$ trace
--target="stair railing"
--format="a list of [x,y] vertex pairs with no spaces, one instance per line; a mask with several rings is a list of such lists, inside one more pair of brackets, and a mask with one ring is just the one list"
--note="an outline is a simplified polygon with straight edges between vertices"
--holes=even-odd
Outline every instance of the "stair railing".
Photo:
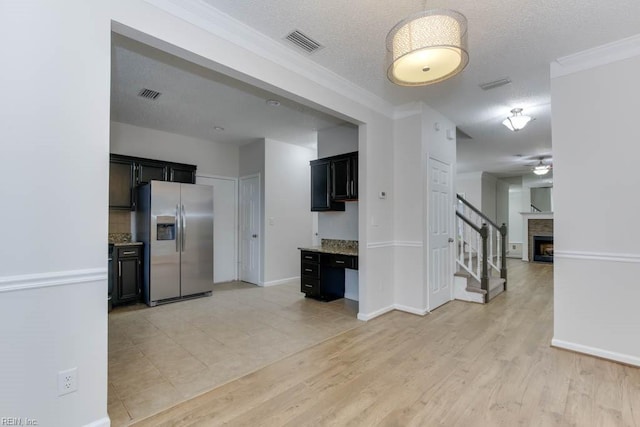
[[458,202],[456,212],[457,248],[456,262],[465,270],[481,283],[481,288],[486,290],[488,296],[488,285],[490,273],[489,268],[497,271],[501,278],[505,279],[505,291],[507,277],[506,258],[507,228],[504,223],[499,226],[461,196],[457,195]]

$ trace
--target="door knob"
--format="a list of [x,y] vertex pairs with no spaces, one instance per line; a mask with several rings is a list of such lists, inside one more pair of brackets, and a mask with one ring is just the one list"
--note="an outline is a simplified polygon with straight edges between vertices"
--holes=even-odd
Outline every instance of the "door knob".
[[257,234],[253,234],[252,237],[253,238],[257,238]]
[[453,243],[454,241],[454,239],[450,237],[448,240],[449,243]]

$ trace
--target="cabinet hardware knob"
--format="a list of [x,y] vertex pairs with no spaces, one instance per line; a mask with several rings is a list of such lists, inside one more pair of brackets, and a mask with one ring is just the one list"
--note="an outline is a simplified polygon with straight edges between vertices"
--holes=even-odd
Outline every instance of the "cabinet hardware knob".
[[339,264],[344,264],[345,262],[344,261],[336,260],[336,263]]
[[303,286],[310,288],[314,287],[313,286],[308,284],[306,284]]
[[305,269],[306,272],[311,272],[314,270],[310,269]]

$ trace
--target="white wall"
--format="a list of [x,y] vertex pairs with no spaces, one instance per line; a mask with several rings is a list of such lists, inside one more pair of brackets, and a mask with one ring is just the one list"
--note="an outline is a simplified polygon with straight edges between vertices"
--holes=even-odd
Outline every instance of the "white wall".
[[[95,422],[107,422],[107,237],[110,31],[107,3],[70,0],[63,5],[44,0],[2,2],[0,17],[1,54],[3,65],[0,69],[1,104],[0,157],[5,160],[0,171],[1,222],[4,226],[0,248],[0,334],[3,346],[0,356],[0,417],[32,417],[42,426],[54,425],[79,426]],[[78,391],[64,396],[57,396],[57,371],[78,367]]]
[[496,190],[497,179],[492,175],[483,171],[482,175],[481,194],[481,199],[482,201],[480,207],[481,211],[490,219],[495,222],[496,222],[497,195]]
[[[436,111],[419,102],[415,107],[415,111],[396,121],[394,129],[394,150],[393,154],[394,174],[394,242],[395,308],[417,314],[425,314],[429,309],[429,250],[428,214],[429,210],[428,197],[428,178],[427,174],[428,160],[431,157],[453,165],[451,178],[455,177],[456,149],[456,141],[446,139],[446,129],[456,129],[453,123]],[[453,214],[449,225],[453,226]],[[452,183],[451,191],[455,190]],[[452,193],[452,207],[454,202]]]
[[500,179],[497,179],[496,184],[496,224],[500,225],[505,224],[508,226],[509,220],[509,183]]
[[406,308],[410,308],[418,313],[426,310],[425,300],[426,296],[423,284],[425,280],[424,272],[425,266],[423,261],[425,236],[423,226],[425,183],[422,124],[422,108],[412,115],[396,120],[394,128],[394,141],[393,166],[395,171],[393,192],[394,204],[394,256],[395,304]]
[[127,124],[111,121],[110,148],[112,153],[196,165],[198,174],[214,175],[229,177],[239,177],[239,147],[231,144],[224,144]]
[[264,236],[265,240],[264,285],[277,284],[300,276],[300,256],[299,247],[311,246],[312,214],[310,210],[310,170],[309,161],[315,158],[315,153],[308,148],[268,139],[265,142],[265,215]]
[[[640,140],[640,130],[635,117],[640,109],[640,97],[629,95],[639,90],[640,56],[632,56],[607,64],[600,63],[603,58],[610,58],[625,52],[609,48],[595,56],[585,55],[592,62],[570,61],[566,67],[552,62],[551,98],[552,102],[552,129],[554,153],[554,241],[555,245],[554,274],[554,345],[640,366],[640,311],[637,306],[640,299],[640,252],[637,245],[640,235],[637,225],[637,214],[640,210],[640,198],[629,196],[637,193],[637,161],[640,149],[635,142]],[[593,194],[599,195],[599,203],[593,203]],[[635,53],[640,44],[636,38]]]
[[358,127],[350,124],[346,124],[324,129],[318,131],[318,136],[317,150],[318,158],[328,157],[358,151]]
[[[358,201],[353,202],[345,202],[345,211],[327,212],[318,212],[318,234],[320,238],[331,239],[354,240],[358,240]],[[325,129],[318,131],[317,158],[323,158],[358,151],[358,128],[352,125],[342,125]]]
[[463,173],[457,174],[455,183],[456,189],[456,193],[460,194],[464,194],[465,199],[474,206],[481,210],[482,204],[482,172],[469,172],[467,173]]
[[507,252],[509,257],[522,258],[523,228],[524,224],[522,214],[522,197],[523,189],[521,185],[510,185],[509,190],[509,206],[508,229],[508,245]]

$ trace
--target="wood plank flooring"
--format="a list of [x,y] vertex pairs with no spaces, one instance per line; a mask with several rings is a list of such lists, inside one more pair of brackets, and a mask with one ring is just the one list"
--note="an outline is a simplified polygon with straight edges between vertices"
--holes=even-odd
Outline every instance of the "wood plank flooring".
[[553,322],[552,299],[553,295],[552,266],[509,260],[509,289],[487,305],[453,301],[424,317],[397,312],[389,313],[342,334],[140,422],[135,426],[466,426],[640,426],[640,369],[561,350],[550,348]]

